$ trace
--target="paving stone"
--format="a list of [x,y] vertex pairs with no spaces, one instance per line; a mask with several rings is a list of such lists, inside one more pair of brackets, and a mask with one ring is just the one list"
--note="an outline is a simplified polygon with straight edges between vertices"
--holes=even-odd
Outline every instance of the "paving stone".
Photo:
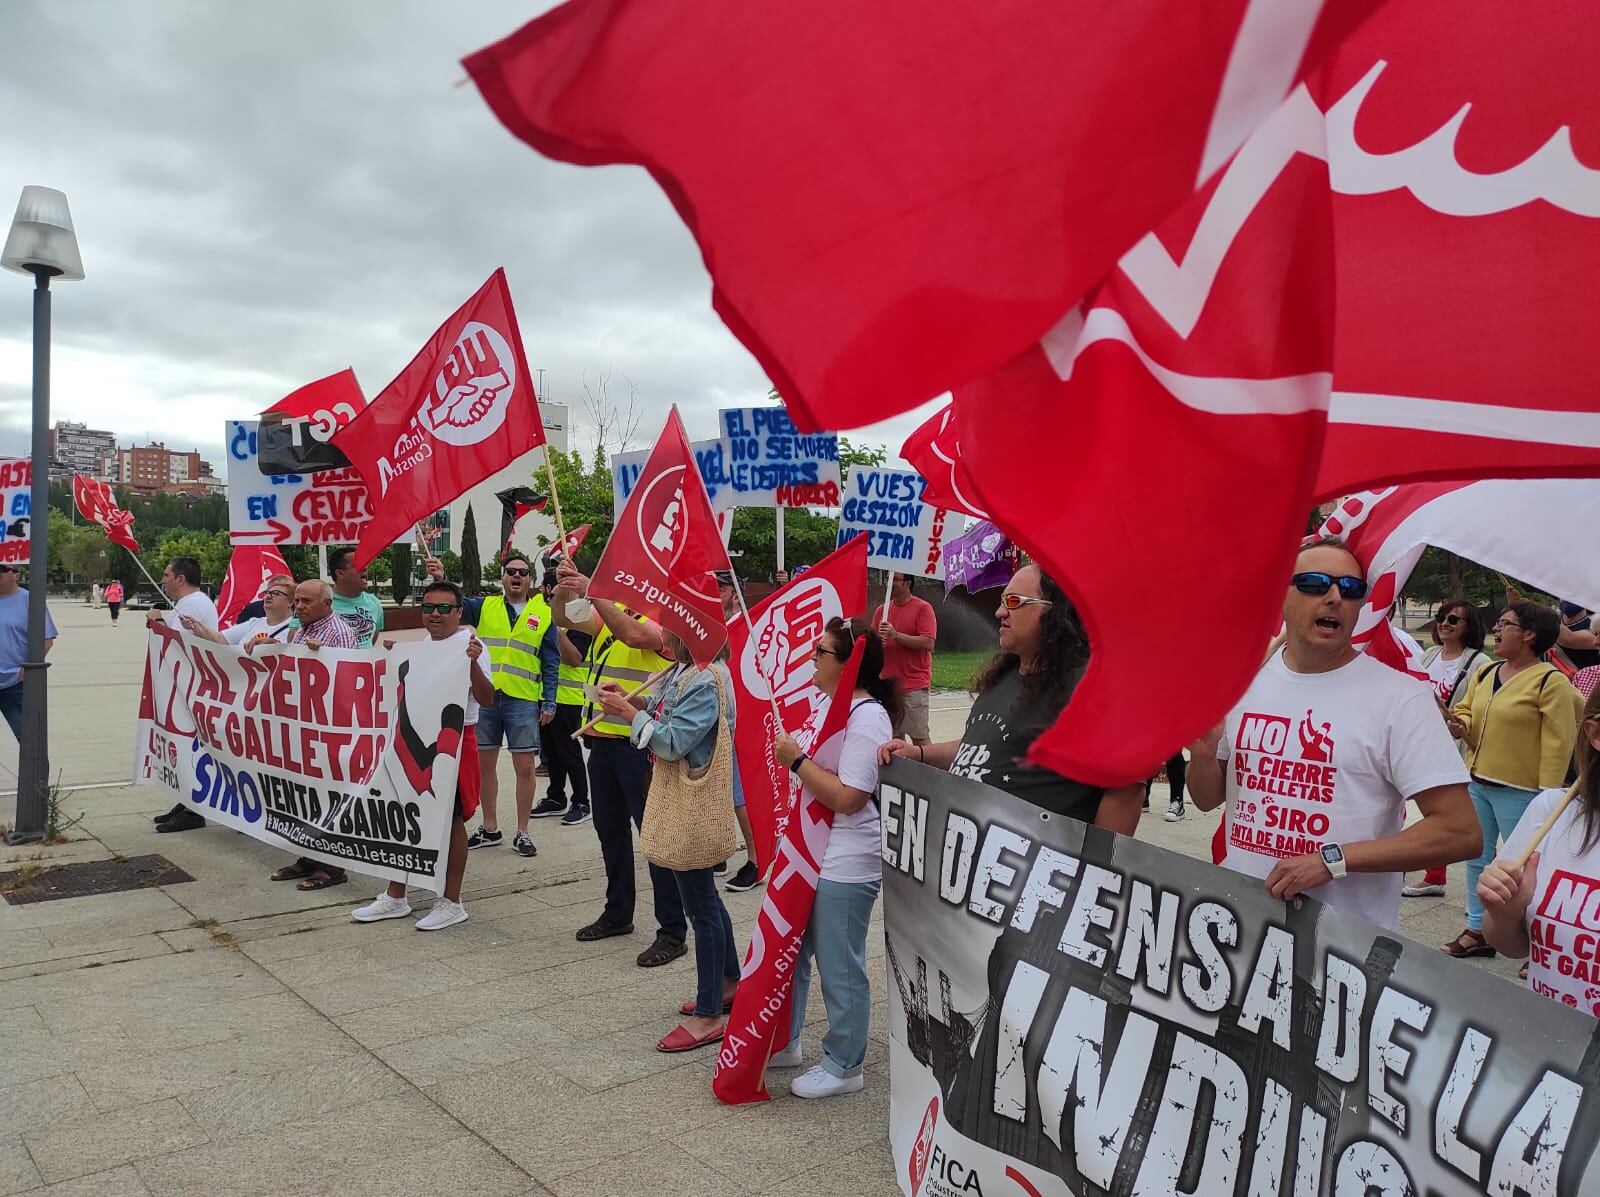
[[[700,1197],[740,1197],[750,1191],[742,1185],[706,1166],[672,1145],[666,1144],[649,1147],[552,1180],[547,1185],[558,1197],[614,1197],[622,1193],[692,1193]],[[759,1160],[750,1160],[745,1170],[751,1173],[759,1172]]]
[[99,1172],[124,1164],[160,1156],[206,1142],[205,1134],[175,1099],[115,1111],[64,1120],[22,1136],[43,1178],[52,1182]]
[[0,1136],[0,1194],[14,1194],[37,1188],[44,1182],[19,1135]]
[[[66,1073],[0,1088],[0,1127],[17,1128],[28,1125],[47,1125],[66,1119],[95,1113],[96,1109],[87,1093],[74,1075]],[[9,1066],[0,1065],[0,1070],[9,1073]]]
[[149,1191],[143,1184],[135,1167],[130,1164],[113,1169],[59,1182],[29,1191],[27,1197],[149,1197]]
[[534,1014],[522,1013],[477,1023],[455,1030],[410,1040],[381,1049],[377,1054],[379,1058],[417,1086],[427,1086],[488,1065],[517,1060],[536,1055],[546,1056],[556,1049],[569,1049],[573,1043],[572,1037]]
[[216,1086],[187,1092],[178,1100],[214,1142],[245,1133],[405,1093],[409,1083],[380,1061],[364,1053],[254,1076],[238,1075]]

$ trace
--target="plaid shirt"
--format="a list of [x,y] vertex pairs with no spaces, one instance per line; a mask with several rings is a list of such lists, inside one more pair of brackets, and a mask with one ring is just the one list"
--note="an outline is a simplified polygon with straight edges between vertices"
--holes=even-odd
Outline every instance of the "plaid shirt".
[[336,614],[331,614],[310,625],[300,627],[294,631],[290,643],[297,644],[313,639],[325,647],[354,649],[358,647],[356,634],[348,622]]

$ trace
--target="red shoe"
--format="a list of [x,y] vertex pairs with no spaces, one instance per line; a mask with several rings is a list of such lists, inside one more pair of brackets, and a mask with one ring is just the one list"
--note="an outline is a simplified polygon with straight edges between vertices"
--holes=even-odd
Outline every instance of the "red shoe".
[[725,1027],[721,1027],[703,1037],[697,1037],[684,1026],[680,1025],[657,1042],[657,1050],[666,1053],[677,1053],[689,1051],[720,1042],[725,1036]]

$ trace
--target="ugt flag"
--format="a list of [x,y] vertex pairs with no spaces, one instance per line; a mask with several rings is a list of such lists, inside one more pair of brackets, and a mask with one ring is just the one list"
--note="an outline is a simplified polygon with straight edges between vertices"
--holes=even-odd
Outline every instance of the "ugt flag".
[[863,532],[763,600],[750,613],[753,629],[739,612],[728,626],[730,665],[737,703],[735,750],[759,868],[765,874],[788,815],[790,773],[775,759],[771,749],[779,731],[793,735],[806,723],[823,697],[813,684],[816,648],[830,619],[852,617],[867,608],[867,535]]
[[76,473],[73,478],[73,495],[78,514],[88,521],[100,525],[110,540],[133,553],[141,552],[140,547],[132,532],[133,515],[119,508],[111,484]]
[[232,549],[226,574],[218,599],[219,629],[231,628],[237,620],[240,611],[249,603],[262,597],[269,579],[277,575],[293,575],[280,551],[274,545],[236,544]]
[[[928,482],[923,498],[934,506],[962,512],[979,520],[987,520],[987,514],[970,494],[971,486],[965,481],[961,464],[958,426],[953,402],[936,413],[915,430],[902,445],[901,456]],[[952,585],[947,576],[947,589]]]
[[359,469],[374,515],[357,545],[356,564],[363,565],[411,529],[477,483],[546,441],[533,386],[503,269],[497,269],[480,289],[440,327],[413,360],[354,421],[334,435],[331,442]]
[[712,506],[675,405],[618,520],[592,577],[588,592],[592,598],[615,600],[651,618],[683,641],[696,663],[704,668],[714,660],[727,638],[715,571],[732,569]]

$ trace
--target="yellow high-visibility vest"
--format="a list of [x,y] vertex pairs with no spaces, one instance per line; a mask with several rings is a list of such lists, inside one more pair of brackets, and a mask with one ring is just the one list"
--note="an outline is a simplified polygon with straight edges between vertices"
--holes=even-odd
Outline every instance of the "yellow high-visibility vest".
[[[559,678],[556,703],[566,706],[582,706],[585,700],[583,687],[588,679],[588,667],[584,664],[568,665],[563,662],[559,668]],[[535,606],[541,619],[550,622],[550,608],[547,600],[542,593],[537,593],[530,601],[530,606]],[[551,635],[560,635],[557,628]]]
[[[585,657],[588,684],[598,686],[605,682],[615,682],[628,692],[670,664],[667,658],[651,650],[630,648],[615,638],[608,627],[603,627],[592,639]],[[605,717],[591,729],[594,733],[627,737],[632,725]],[[603,709],[586,699],[584,714],[585,724]],[[636,616],[642,622],[646,621],[644,616]]]
[[539,701],[543,695],[540,653],[540,646],[553,625],[547,605],[541,613],[531,600],[521,609],[515,628],[510,623],[508,606],[504,597],[496,595],[485,598],[478,620],[478,634],[487,649],[492,668],[492,678],[497,691],[509,697]]

